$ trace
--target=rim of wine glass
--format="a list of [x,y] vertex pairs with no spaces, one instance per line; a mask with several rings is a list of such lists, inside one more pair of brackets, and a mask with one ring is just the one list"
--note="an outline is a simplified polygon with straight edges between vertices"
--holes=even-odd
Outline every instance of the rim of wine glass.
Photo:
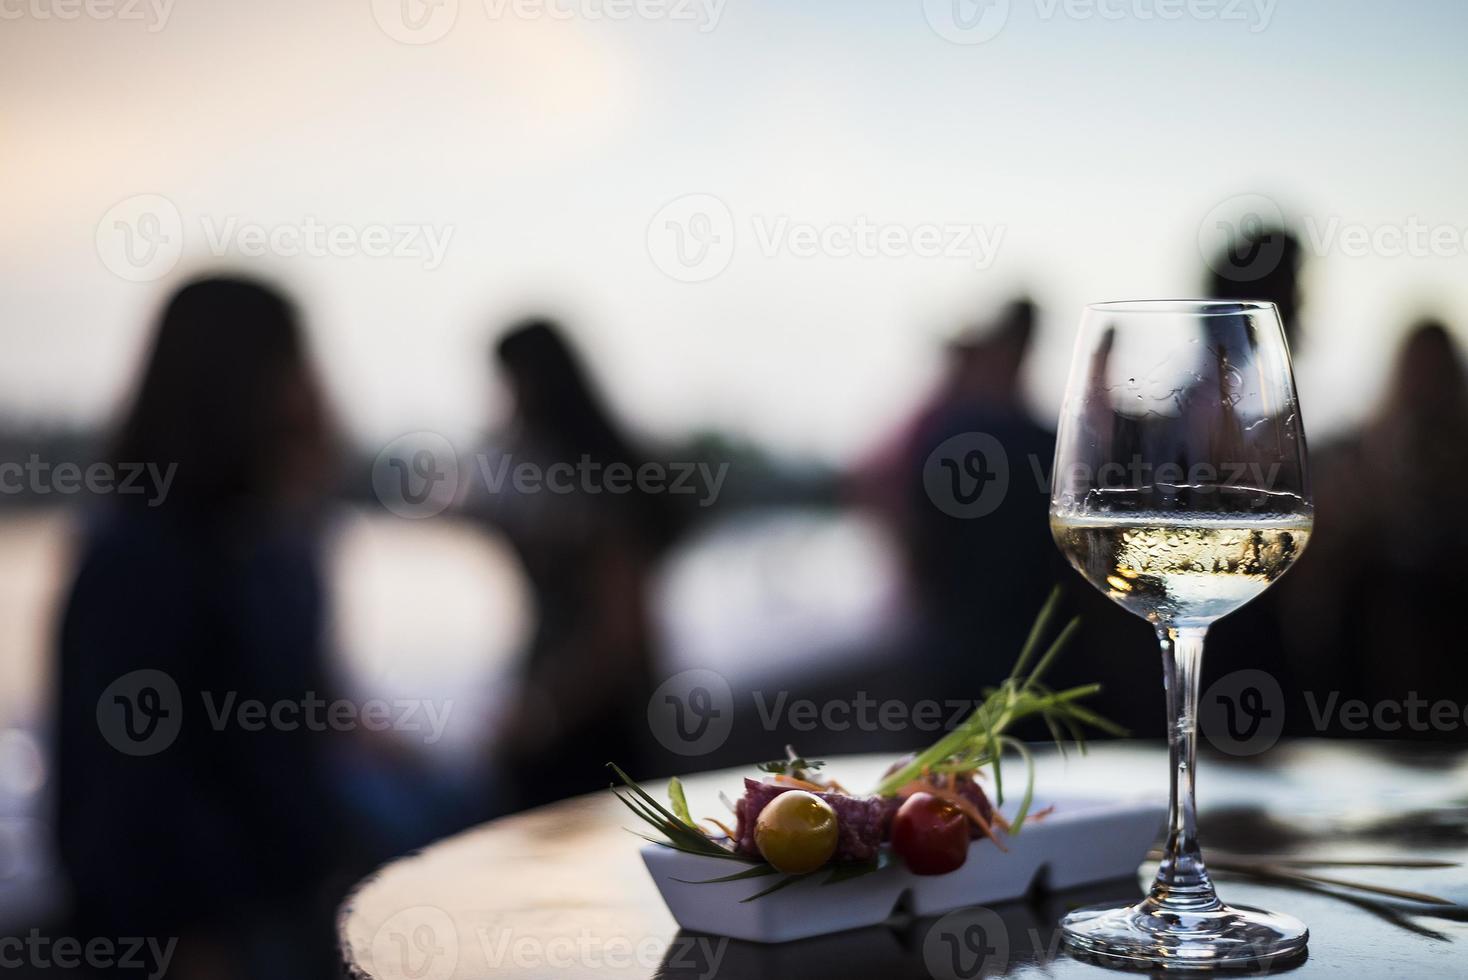
[[1201,316],[1235,316],[1252,313],[1278,312],[1276,304],[1266,301],[1216,300],[1194,299],[1150,299],[1111,301],[1088,304],[1085,309],[1099,313],[1124,314],[1155,314]]

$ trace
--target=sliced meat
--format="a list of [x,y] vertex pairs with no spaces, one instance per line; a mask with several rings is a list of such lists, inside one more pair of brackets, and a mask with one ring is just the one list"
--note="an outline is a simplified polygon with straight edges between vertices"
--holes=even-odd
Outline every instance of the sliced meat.
[[[835,861],[864,862],[874,859],[883,840],[888,836],[891,820],[900,801],[878,797],[857,797],[836,793],[814,793],[835,809],[838,823],[838,842]],[[741,852],[754,857],[760,856],[754,837],[755,824],[764,807],[777,796],[797,788],[746,778],[744,795],[736,804],[736,845]]]

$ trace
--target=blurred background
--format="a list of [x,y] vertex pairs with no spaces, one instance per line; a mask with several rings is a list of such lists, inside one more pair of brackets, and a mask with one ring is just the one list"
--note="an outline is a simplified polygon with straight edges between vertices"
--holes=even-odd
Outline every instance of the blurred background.
[[[1468,406],[1460,347],[1468,311],[1464,8],[1332,0],[907,1],[861,8],[820,0],[327,0],[316,3],[20,0],[0,6],[0,190],[8,223],[0,253],[0,933],[181,936],[175,976],[320,976],[333,904],[375,863],[476,821],[604,784],[607,757],[649,776],[802,753],[912,748],[932,738],[903,727],[833,733],[767,720],[774,699],[971,699],[1004,671],[1054,581],[1086,624],[1061,673],[1107,685],[1099,707],[1140,736],[1161,736],[1161,694],[1149,631],[1066,572],[1044,526],[1054,428],[1081,306],[1096,300],[1204,295],[1275,300],[1286,320],[1314,463],[1320,523],[1310,551],[1278,591],[1215,630],[1204,682],[1252,667],[1278,678],[1288,734],[1353,735],[1313,721],[1300,694],[1468,700],[1449,614],[1463,598],[1468,537],[1454,519],[1468,474]],[[198,701],[225,691],[269,704],[306,695],[384,706],[390,723],[327,732],[209,726]],[[979,517],[925,478],[979,433],[1002,446],[1008,489]],[[683,752],[648,720],[649,699],[694,684],[733,712],[716,740]],[[130,754],[107,728],[127,701],[130,738],[161,719],[166,746]],[[666,476],[661,487],[605,492],[612,464]],[[575,477],[548,492],[550,467],[587,460],[599,475]],[[525,462],[542,483],[499,479]],[[1462,740],[1444,728],[1393,736]]]

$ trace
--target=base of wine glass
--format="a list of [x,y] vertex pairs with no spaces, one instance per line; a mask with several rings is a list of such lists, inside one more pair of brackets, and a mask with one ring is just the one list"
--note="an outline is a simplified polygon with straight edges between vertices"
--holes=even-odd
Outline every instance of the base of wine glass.
[[1305,925],[1293,917],[1242,906],[1219,905],[1198,911],[1179,911],[1165,907],[1150,898],[1136,905],[1123,907],[1099,906],[1078,909],[1060,922],[1066,950],[1105,965],[1154,969],[1207,970],[1214,969],[1265,969],[1286,964],[1304,955],[1309,935]]

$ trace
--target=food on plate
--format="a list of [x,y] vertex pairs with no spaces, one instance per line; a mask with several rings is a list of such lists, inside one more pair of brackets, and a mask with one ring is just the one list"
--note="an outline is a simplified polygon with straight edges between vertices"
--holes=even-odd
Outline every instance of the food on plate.
[[758,853],[777,870],[790,874],[810,873],[827,863],[836,852],[838,843],[837,813],[831,804],[819,796],[803,790],[791,790],[772,799],[763,807],[755,821],[753,836]]
[[[1019,833],[1025,821],[1045,815],[1030,813],[1035,768],[1027,747],[1008,732],[1019,720],[1040,718],[1063,750],[1065,734],[1083,748],[1083,725],[1114,734],[1125,732],[1078,703],[1100,690],[1093,684],[1056,691],[1043,684],[1045,672],[1078,626],[1072,619],[1041,654],[1040,643],[1058,606],[1058,590],[1044,606],[1008,678],[985,697],[968,717],[926,749],[896,761],[869,794],[856,794],[820,772],[825,764],[803,758],[787,747],[787,758],[762,764],[763,779],[745,778],[743,795],[731,804],[735,827],[713,818],[694,821],[678,779],[669,783],[670,808],[662,805],[613,764],[625,792],[616,794],[624,804],[663,836],[647,840],[690,853],[745,862],[753,867],[710,882],[783,873],[781,882],[743,901],[750,901],[829,866],[831,882],[882,868],[895,856],[917,875],[943,875],[964,866],[974,839],[989,838],[1002,853],[1006,837]],[[1020,801],[1009,819],[998,808],[1005,801],[1001,757],[1007,749],[1023,758],[1027,772]],[[979,780],[992,780],[995,803]]]
[[969,817],[950,799],[920,791],[914,793],[903,802],[893,817],[891,836],[891,848],[906,864],[913,873],[921,875],[939,875],[956,870],[964,864],[968,856],[970,837]]
[[751,857],[759,857],[762,850],[756,839],[758,823],[762,821],[767,810],[784,796],[799,792],[814,797],[832,810],[836,843],[831,856],[840,861],[869,861],[874,859],[884,837],[886,823],[890,818],[889,801],[878,798],[861,798],[818,788],[814,783],[809,791],[782,781],[777,776],[774,781],[763,782],[752,779],[745,779],[745,795],[735,803],[736,827],[732,839],[739,853]]

